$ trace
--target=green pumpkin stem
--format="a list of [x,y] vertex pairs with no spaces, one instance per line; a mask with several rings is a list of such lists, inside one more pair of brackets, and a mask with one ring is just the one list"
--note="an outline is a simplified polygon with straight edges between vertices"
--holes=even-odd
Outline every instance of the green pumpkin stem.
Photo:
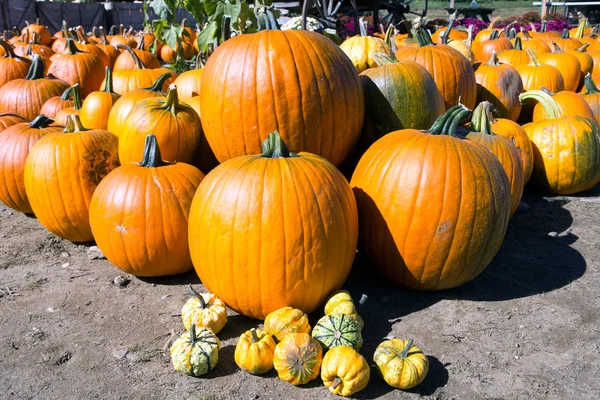
[[262,144],[263,157],[272,158],[287,158],[295,156],[295,153],[290,152],[280,135],[278,131],[274,131],[268,135]]
[[5,54],[3,58],[15,58],[17,57],[13,50],[12,46],[9,44],[4,40],[0,40],[0,46],[5,50]]
[[408,356],[408,353],[413,346],[414,342],[415,341],[411,338],[410,338],[402,351],[400,355],[400,357],[405,358]]
[[70,99],[72,91],[73,91],[73,86],[71,86],[66,89],[65,90],[62,94],[60,98],[62,101],[66,101]]
[[113,78],[112,71],[111,67],[106,66],[105,71],[105,83],[103,91],[109,93],[113,93]]
[[499,64],[499,62],[497,54],[495,51],[493,51],[489,61],[486,64],[486,65],[491,66],[498,66]]
[[554,97],[555,93],[551,91],[551,90],[544,86],[543,86],[539,89],[542,91],[547,94]]
[[588,72],[585,77],[584,80],[586,91],[585,95],[600,93],[600,91],[597,87],[592,78],[591,74]]
[[588,24],[588,19],[584,17],[580,18],[577,30],[575,34],[574,38],[579,39],[583,38],[585,33],[585,30]]
[[500,32],[496,30],[494,30],[490,35],[488,40],[495,40],[499,38],[500,34]]
[[457,105],[447,110],[444,114],[441,115],[436,119],[431,127],[427,132],[434,134],[441,134],[444,126],[449,119],[451,119],[452,115],[459,110],[463,106]]
[[338,377],[336,377],[333,381],[331,388],[335,390],[337,386],[339,386],[342,382],[342,380]]
[[100,38],[101,42],[99,42],[103,45],[108,45],[110,44],[107,39],[106,34],[103,27],[101,27],[99,28],[100,34]]
[[226,43],[224,42],[231,38],[231,16],[227,15],[224,15],[222,19],[222,29],[221,27],[222,33],[222,38],[221,36],[222,43]]
[[542,65],[539,60],[535,53],[531,50],[533,49],[527,49],[526,51],[530,58],[530,63],[527,65],[532,66],[540,66]]
[[161,109],[169,110],[172,114],[176,114],[179,109],[179,103],[178,99],[177,88],[174,83],[169,86],[164,104]]
[[39,114],[34,120],[29,123],[29,127],[35,129],[40,129],[44,128],[48,126],[54,122],[54,120],[42,114]]
[[73,103],[73,108],[76,110],[80,110],[82,106],[82,105],[80,86],[78,82],[71,87],[72,89],[72,94],[74,105]]
[[563,51],[558,45],[555,41],[552,41],[552,53],[556,54],[561,53],[563,53]]
[[519,50],[523,50],[522,43],[522,39],[518,36],[515,38],[514,49]]
[[155,134],[148,134],[145,139],[145,143],[143,157],[139,165],[143,167],[150,168],[155,168],[167,165],[169,165],[169,163],[162,160],[160,149]]
[[510,28],[509,32],[508,30],[508,35],[509,39],[516,39],[517,37],[517,32],[515,28]]
[[128,52],[130,54],[134,61],[134,70],[142,69],[146,69],[146,67],[142,60],[140,58],[131,47],[121,44],[117,44],[116,47],[123,50]]
[[369,56],[376,62],[378,66],[382,66],[392,64],[398,61],[393,55],[391,55],[381,52],[374,52],[376,53],[371,53]]
[[70,38],[67,38],[66,45],[67,54],[73,55],[74,54],[80,53],[82,52],[78,49],[74,40]]
[[82,132],[89,130],[83,126],[80,119],[79,115],[75,114],[72,114],[67,116],[67,123],[64,130],[63,129],[63,133],[67,133]]
[[561,38],[563,39],[567,39],[571,38],[569,36],[569,30],[570,29],[566,28],[562,31]]
[[166,80],[170,78],[172,75],[172,73],[168,72],[159,76],[156,80],[153,85],[143,90],[147,90],[157,92],[162,92],[162,88]]
[[257,334],[255,328],[253,328],[249,331],[251,332],[251,337],[252,343],[256,343],[260,341],[260,339]]
[[205,309],[207,305],[206,302],[201,294],[194,289],[193,288],[191,284],[190,283],[188,290],[192,296],[197,297],[200,302],[201,308],[204,309]]
[[479,132],[490,135],[494,135],[491,128],[492,122],[491,116],[493,111],[493,106],[489,101],[485,101],[481,103],[474,109],[471,121],[471,127],[475,132]]
[[40,55],[36,54],[33,57],[31,65],[25,78],[27,80],[35,80],[44,78],[44,64],[43,60]]
[[423,28],[419,27],[417,28],[411,29],[413,36],[417,39],[418,47],[423,47],[429,45],[434,45],[434,44],[429,34]]
[[[540,28],[540,32],[545,33],[547,32],[547,21],[545,20],[543,21],[542,22]],[[530,24],[533,25],[533,23]]]
[[586,52],[588,47],[592,44],[590,42],[586,42],[580,47],[576,49],[576,51],[581,52]]
[[553,119],[560,118],[561,114],[560,109],[558,105],[551,95],[541,90],[533,90],[520,94],[519,96],[521,103],[528,99],[537,100],[541,104],[544,109],[546,115],[546,119]]
[[450,15],[447,27],[443,34],[442,33],[441,42],[443,44],[448,44],[448,40],[456,18],[456,11]]

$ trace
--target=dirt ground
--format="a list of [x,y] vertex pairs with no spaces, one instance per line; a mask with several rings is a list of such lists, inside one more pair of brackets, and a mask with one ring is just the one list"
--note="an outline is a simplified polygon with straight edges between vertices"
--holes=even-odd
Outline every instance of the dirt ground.
[[[416,293],[393,288],[370,271],[368,263],[358,257],[346,286],[356,299],[365,293],[369,298],[360,310],[366,323],[363,353],[370,362],[376,345],[386,336],[412,337],[430,358],[430,371],[424,382],[412,391],[404,392],[387,387],[372,369],[371,383],[357,398],[440,399],[600,399],[600,212],[600,187],[580,197],[545,197],[529,193],[523,200],[531,207],[513,217],[501,252],[483,274],[470,283],[452,291],[433,293]],[[88,245],[77,245],[60,239],[45,231],[35,218],[16,213],[0,204],[0,399],[312,399],[333,398],[318,379],[300,389],[278,380],[274,371],[260,378],[239,371],[232,358],[237,336],[259,322],[231,313],[227,326],[220,334],[222,341],[219,364],[206,378],[192,378],[174,372],[166,350],[170,336],[184,332],[179,315],[188,283],[201,284],[194,273],[167,279],[141,280],[133,277],[124,288],[112,282],[121,272],[105,260],[88,259]],[[313,323],[321,315],[311,315]]]

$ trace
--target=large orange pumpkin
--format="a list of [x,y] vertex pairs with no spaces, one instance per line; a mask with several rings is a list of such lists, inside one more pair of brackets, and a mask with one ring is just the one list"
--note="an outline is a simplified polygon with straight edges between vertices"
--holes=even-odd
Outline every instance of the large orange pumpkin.
[[49,74],[68,83],[69,85],[80,84],[82,97],[85,98],[91,92],[99,89],[103,79],[105,66],[103,62],[97,55],[80,51],[73,40],[67,39],[67,51],[54,60],[49,70]]
[[278,134],[273,132],[263,144],[263,154],[239,157],[226,161],[209,173],[199,186],[193,201],[189,221],[189,239],[191,255],[196,271],[204,284],[232,308],[247,316],[263,319],[270,312],[285,306],[290,306],[309,313],[316,309],[331,293],[340,288],[349,273],[355,254],[358,231],[356,204],[349,185],[341,173],[330,163],[321,157],[308,153],[290,153]]
[[523,84],[518,71],[513,67],[507,64],[499,64],[498,59],[494,51],[490,60],[477,66],[475,73],[478,87],[477,98],[477,102],[490,101],[496,109],[500,117],[510,119],[516,122],[521,111],[521,104],[519,100],[519,96],[523,91]]
[[44,78],[44,64],[39,55],[35,55],[27,75],[24,79],[15,79],[3,85],[0,89],[0,109],[4,112],[14,112],[32,121],[39,113],[44,103],[49,99],[55,96],[59,96],[69,85],[58,79],[48,78]]
[[262,142],[270,133],[278,129],[291,151],[306,151],[323,156],[336,165],[340,165],[349,154],[359,137],[364,117],[364,103],[363,92],[357,72],[351,62],[339,47],[322,35],[314,32],[294,30],[267,30],[256,33],[240,35],[228,40],[211,55],[204,69],[200,94],[201,98],[202,126],[212,149],[220,162],[240,155],[255,154],[260,152]]
[[521,38],[517,37],[515,40],[514,48],[510,49],[506,49],[501,51],[497,54],[498,61],[504,64],[508,64],[515,68],[525,65],[529,63],[529,56],[522,46]]
[[26,193],[24,179],[24,170],[27,157],[31,149],[40,138],[51,132],[61,131],[60,127],[48,127],[53,121],[45,116],[41,115],[34,119],[31,123],[24,122],[18,123],[3,131],[0,135],[0,200],[9,207],[21,212],[28,213],[33,213]]
[[523,100],[530,98],[538,101],[545,108],[546,120],[530,123],[523,126],[533,145],[534,157],[534,166],[531,182],[543,191],[555,194],[573,194],[587,190],[595,186],[600,180],[600,127],[596,121],[591,119],[577,116],[562,116],[560,110],[553,97],[542,91],[531,91],[520,95]]
[[165,83],[172,75],[172,73],[166,73],[159,76],[154,83],[150,87],[133,90],[121,96],[114,104],[109,114],[107,129],[112,133],[118,136],[121,134],[122,128],[129,113],[134,106],[141,101],[148,98],[156,98],[154,97],[164,98],[164,93],[161,91]]
[[52,37],[49,30],[46,26],[40,24],[39,18],[37,18],[35,23],[30,24],[25,20],[26,25],[21,32],[23,34],[27,34],[30,38],[35,33],[39,38],[41,45],[52,45]]
[[497,53],[504,50],[512,49],[513,46],[508,38],[499,36],[499,31],[495,30],[487,40],[479,42],[478,41],[474,42],[472,47],[474,55],[476,60],[481,62],[485,62],[490,59],[493,53]]
[[491,115],[493,105],[487,101],[482,101],[474,111],[473,114],[471,127],[472,131],[466,135],[466,138],[479,143],[490,150],[499,160],[509,180],[510,190],[512,202],[511,215],[515,213],[520,203],[522,197],[524,186],[524,171],[521,157],[517,148],[510,140],[500,135],[496,135],[492,130]]
[[103,90],[90,93],[83,102],[80,114],[82,123],[91,129],[107,129],[109,114],[115,102],[119,99],[120,95],[113,92],[112,79],[112,72],[110,67],[106,67],[106,71]]
[[412,34],[418,39],[419,47],[404,47],[397,50],[396,57],[400,60],[409,60],[414,61],[425,67],[433,77],[445,101],[446,109],[458,104],[459,100],[469,108],[474,108],[476,103],[477,87],[474,71],[472,66],[466,58],[456,50],[445,44],[435,45],[426,31],[422,29],[419,29]]
[[589,46],[588,42],[581,47],[575,50],[570,50],[566,52],[573,55],[578,59],[581,68],[580,81],[578,85],[578,90],[581,90],[583,88],[585,75],[593,72],[593,68],[594,62],[593,58],[588,54],[586,50]]
[[103,179],[94,192],[90,205],[90,224],[96,243],[110,262],[122,270],[137,276],[158,276],[173,275],[186,272],[193,268],[187,243],[188,229],[188,216],[194,194],[204,175],[191,165],[180,163],[170,163],[162,160],[158,144],[155,135],[147,135],[143,158],[139,163],[127,163],[115,169]]
[[[588,118],[595,121],[595,117],[589,105],[580,94],[566,90],[554,93],[544,88],[540,89],[552,97],[556,105],[560,111],[560,115],[564,117],[569,116],[576,116]],[[545,107],[539,103],[535,105],[532,120],[532,122],[536,122],[544,120],[548,118],[545,112]]]
[[176,87],[173,83],[169,88],[166,99],[154,98],[149,98],[135,105],[126,119],[119,137],[119,158],[122,163],[133,162],[142,158],[146,136],[151,133],[155,134],[160,145],[163,156],[168,160],[188,163],[192,161],[202,136],[202,127],[198,115],[192,108],[178,100]]
[[591,110],[594,115],[597,122],[600,122],[600,91],[592,80],[592,76],[588,73],[585,78],[585,87],[586,91],[583,97],[590,107]]
[[4,56],[0,60],[0,88],[8,82],[17,79],[22,79],[26,77],[32,62],[26,58],[17,56],[14,52],[12,48],[7,42],[0,40],[0,45],[4,50]]
[[109,66],[113,67],[116,61],[120,54],[121,54],[117,48],[113,46],[108,42],[104,29],[100,26],[100,40],[97,44],[98,48],[99,48],[107,55],[109,62]]
[[556,43],[552,41],[554,48],[552,53],[545,53],[539,56],[539,60],[542,64],[551,65],[557,68],[563,76],[564,86],[565,84],[564,90],[575,91],[578,89],[581,77],[581,66],[577,57],[560,49]]
[[422,290],[438,290],[452,288],[465,283],[481,273],[491,261],[500,247],[507,228],[511,206],[509,182],[500,162],[490,151],[477,143],[455,137],[456,125],[471,113],[462,106],[455,106],[439,118],[428,132],[409,129],[389,133],[370,147],[361,159],[352,177],[351,184],[357,199],[360,232],[359,249],[367,255],[375,267],[394,283],[410,288]]
[[78,39],[76,46],[81,52],[93,54],[97,56],[101,60],[105,67],[111,66],[111,62],[107,54],[99,47],[95,43],[90,43],[82,27],[78,25],[76,32]]
[[88,130],[83,127],[77,115],[71,115],[69,119],[69,123],[63,132],[50,133],[41,138],[30,151],[25,166],[25,188],[32,209],[41,224],[53,234],[75,242],[85,242],[93,240],[89,219],[89,206],[93,192],[102,179],[112,170],[118,166],[117,146],[118,138],[109,132],[101,130]]
[[[147,68],[143,62],[130,46],[119,45],[118,48],[122,49],[130,54],[134,61],[134,69],[113,71],[113,90],[117,93],[122,95],[131,91],[149,87],[154,83],[157,78],[165,73],[175,74],[167,68],[161,68],[151,69]],[[163,89],[166,89],[173,80],[169,78],[163,83]]]

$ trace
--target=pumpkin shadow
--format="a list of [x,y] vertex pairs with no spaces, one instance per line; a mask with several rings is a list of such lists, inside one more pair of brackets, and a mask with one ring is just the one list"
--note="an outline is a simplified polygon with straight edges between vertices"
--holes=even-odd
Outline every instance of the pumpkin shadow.
[[213,379],[213,378],[229,376],[235,373],[239,368],[235,362],[234,357],[235,345],[229,345],[219,348],[219,360],[217,365],[215,369],[211,370],[205,377],[208,379]]
[[167,286],[186,286],[189,284],[196,285],[200,285],[201,282],[194,269],[182,274],[169,276],[159,277],[134,277],[137,279],[146,283],[151,284]]
[[219,332],[219,336],[220,340],[225,341],[229,339],[235,338],[239,338],[241,334],[252,328],[256,328],[259,324],[263,323],[259,320],[254,319],[238,314],[228,315],[228,319],[227,323],[223,329]]
[[[570,245],[577,241],[578,237],[568,231],[574,221],[572,215],[564,206],[569,200],[562,197],[546,197],[536,194],[526,194],[523,199],[530,207],[527,211],[515,214],[510,222],[505,239],[498,254],[482,274],[467,284],[447,292],[448,297],[480,301],[500,301],[521,298],[552,291],[564,287],[580,277],[585,273],[587,265],[584,257]],[[552,232],[558,233],[557,237],[548,236]]]

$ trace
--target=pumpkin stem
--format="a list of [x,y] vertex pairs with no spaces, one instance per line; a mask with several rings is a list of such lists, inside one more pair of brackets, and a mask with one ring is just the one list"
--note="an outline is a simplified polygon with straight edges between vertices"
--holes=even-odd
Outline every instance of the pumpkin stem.
[[394,56],[381,52],[374,52],[376,53],[371,53],[369,56],[376,62],[378,66],[382,66],[392,64],[398,61]]
[[500,34],[500,32],[496,30],[493,30],[488,39],[489,40],[495,40],[499,38]]
[[441,38],[441,43],[443,44],[447,44],[448,42],[449,37],[455,21],[456,15],[456,11],[454,11],[450,16],[449,18],[448,25]]
[[144,50],[145,44],[145,36],[143,31],[140,31],[138,42],[136,48],[138,50]]
[[99,42],[103,45],[109,45],[109,43],[107,39],[106,34],[103,27],[101,27],[99,28],[100,32],[100,38],[101,42]]
[[489,61],[486,64],[486,65],[491,66],[497,66],[499,65],[499,61],[497,55],[498,54],[494,51],[493,51]]
[[76,110],[80,110],[82,106],[80,87],[79,83],[77,83],[72,86],[72,90],[73,102],[74,102],[73,107]]
[[335,390],[342,382],[342,380],[338,377],[336,377],[333,381],[331,388]]
[[500,17],[501,16],[497,16],[493,18],[487,28],[488,29],[494,29],[495,26]]
[[509,39],[516,39],[517,37],[517,32],[515,28],[512,28],[508,31],[508,35]]
[[[547,21],[545,20],[543,21],[542,22],[540,28],[540,32],[545,33],[547,32]],[[534,26],[533,23],[529,23],[533,26]],[[535,27],[534,28],[535,30]]]
[[471,122],[471,126],[474,131],[484,133],[482,134],[494,135],[491,128],[492,120],[491,116],[493,111],[493,105],[488,101],[484,101],[477,106],[473,112]]
[[590,94],[600,93],[600,91],[597,87],[592,78],[591,74],[588,72],[585,77],[584,80],[586,91],[585,95]]
[[575,38],[579,39],[584,37],[586,26],[587,28],[588,23],[588,19],[582,16],[581,15],[579,22],[577,30],[575,34]]
[[66,21],[64,19],[62,22],[62,27],[63,37],[66,38],[68,37],[68,26]]
[[539,89],[542,91],[547,94],[551,96],[553,96],[556,94],[544,86],[543,86]]
[[193,324],[190,328],[190,341],[192,346],[194,346],[196,342],[197,338],[196,339],[195,324]]
[[359,20],[360,35],[364,37],[364,36],[368,36],[368,24],[364,17],[360,17]]
[[467,38],[465,42],[466,45],[470,47],[472,47],[473,34],[473,30],[474,26],[470,24],[467,30]]
[[522,41],[520,37],[517,37],[515,38],[514,49],[519,50],[523,50],[522,43]]
[[130,54],[134,61],[134,70],[142,69],[146,69],[146,67],[142,60],[140,58],[131,47],[121,44],[117,44],[116,47],[123,50],[127,51]]
[[413,35],[417,40],[418,45],[419,47],[423,47],[429,45],[435,45],[432,40],[429,34],[423,28],[419,27],[419,28],[410,29]]
[[455,136],[455,131],[457,126],[459,122],[463,120],[469,115],[471,111],[463,105],[459,104],[450,108],[443,114],[437,118],[430,129],[425,132],[427,132],[436,135],[444,135]]
[[410,338],[402,351],[400,355],[400,357],[405,358],[408,356],[408,353],[413,346],[414,342],[415,341],[411,338]]
[[112,70],[108,65],[105,69],[105,83],[103,91],[109,93],[113,93],[113,79]]
[[546,119],[555,119],[561,117],[561,113],[557,103],[550,95],[543,91],[539,90],[532,90],[527,92],[526,92],[519,95],[519,98],[522,104],[526,100],[531,99],[536,100],[541,103],[544,109],[546,115]]
[[36,129],[40,129],[44,128],[48,126],[54,122],[54,120],[42,114],[39,114],[34,120],[29,123],[29,127],[32,128]]
[[85,33],[82,26],[77,26],[76,29],[76,34],[79,42],[85,44],[89,44],[89,42]]
[[179,109],[179,104],[176,85],[173,82],[169,87],[167,92],[166,99],[161,109],[168,109],[171,113],[176,114]]
[[280,135],[278,131],[274,131],[268,135],[262,144],[263,157],[272,158],[285,158],[294,157],[296,154],[289,151],[289,150]]
[[561,53],[563,53],[562,49],[561,49],[555,41],[551,41],[552,45],[553,49],[552,48],[552,53],[556,54]]
[[394,32],[395,28],[393,25],[394,24],[390,24],[385,32],[385,36],[384,40],[387,45],[391,48],[392,46],[392,44],[395,40],[395,36]]
[[201,308],[204,309],[205,309],[207,305],[206,302],[201,294],[194,289],[193,288],[191,284],[190,283],[188,290],[191,294],[193,296],[197,298],[200,302]]
[[13,58],[17,57],[13,50],[12,46],[9,45],[6,41],[2,40],[0,40],[0,45],[5,51],[4,59],[5,58]]
[[155,134],[148,134],[145,139],[145,144],[143,156],[142,160],[138,165],[148,168],[155,168],[163,166],[169,165],[169,163],[162,160],[159,146]]
[[586,52],[588,47],[592,44],[590,42],[586,42],[580,47],[576,49],[576,51],[581,52]]
[[222,29],[221,27],[222,33],[222,37],[221,39],[223,44],[224,42],[231,38],[231,16],[227,15],[224,15],[222,19]]
[[257,334],[255,328],[253,328],[249,331],[251,332],[251,337],[252,343],[255,343],[260,341],[260,339]]
[[200,69],[204,68],[205,65],[203,60],[202,57],[202,52],[199,52],[196,56],[195,63],[196,61],[195,69],[199,70]]
[[563,39],[567,39],[571,38],[569,36],[569,29],[565,28],[562,32],[561,37]]
[[168,72],[159,76],[156,80],[153,85],[143,90],[147,90],[157,92],[162,92],[162,88],[166,80],[170,78],[172,75],[172,73]]
[[27,80],[31,80],[42,79],[44,76],[44,64],[43,60],[40,55],[34,53],[31,65],[25,78]]
[[532,49],[528,48],[526,51],[529,56],[530,60],[529,66],[540,66],[542,65],[539,60],[535,53],[534,53]]
[[81,53],[81,51],[77,48],[74,40],[69,38],[68,37],[66,44],[66,48],[68,52],[68,54],[72,55],[74,54]]
[[79,115],[75,114],[71,114],[67,116],[67,123],[65,128],[63,131],[63,133],[83,132],[88,130],[87,128],[83,127],[82,123],[81,123]]
[[523,35],[526,41],[527,40],[531,40],[532,38],[529,33],[529,31],[525,30],[522,26],[520,30],[520,31]]

